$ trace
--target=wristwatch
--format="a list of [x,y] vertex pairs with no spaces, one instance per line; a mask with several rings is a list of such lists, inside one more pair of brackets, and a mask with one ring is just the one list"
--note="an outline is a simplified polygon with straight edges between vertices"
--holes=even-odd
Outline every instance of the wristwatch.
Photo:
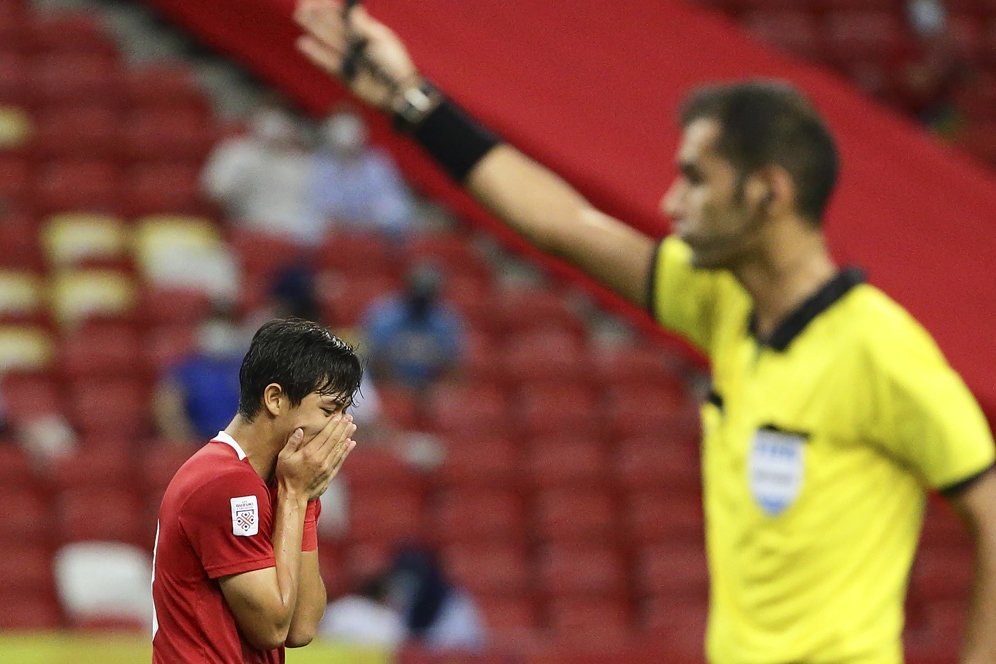
[[392,107],[394,126],[397,131],[410,134],[418,126],[441,101],[442,95],[432,84],[423,79],[418,85],[409,86],[398,94],[392,102]]

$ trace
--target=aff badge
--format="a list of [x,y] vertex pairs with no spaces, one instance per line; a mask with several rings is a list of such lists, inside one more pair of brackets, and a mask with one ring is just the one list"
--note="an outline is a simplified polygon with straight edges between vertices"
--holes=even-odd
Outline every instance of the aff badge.
[[756,431],[752,444],[749,462],[749,479],[751,492],[755,500],[765,513],[770,516],[778,516],[794,503],[800,492],[804,476],[804,458],[806,435],[786,432],[766,427]]
[[259,512],[257,498],[254,494],[249,496],[231,498],[231,506],[233,534],[237,536],[252,536],[258,534],[259,522]]

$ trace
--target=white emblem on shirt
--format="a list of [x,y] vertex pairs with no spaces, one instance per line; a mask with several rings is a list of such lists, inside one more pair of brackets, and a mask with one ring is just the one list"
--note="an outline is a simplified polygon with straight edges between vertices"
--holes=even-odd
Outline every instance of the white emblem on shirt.
[[233,534],[237,536],[252,536],[258,534],[259,522],[259,512],[257,498],[254,494],[247,496],[231,498],[231,506]]
[[804,475],[804,455],[806,438],[802,435],[768,429],[758,429],[752,442],[749,463],[749,481],[752,494],[755,500],[765,513],[770,516],[777,516],[787,509],[797,498],[802,486]]

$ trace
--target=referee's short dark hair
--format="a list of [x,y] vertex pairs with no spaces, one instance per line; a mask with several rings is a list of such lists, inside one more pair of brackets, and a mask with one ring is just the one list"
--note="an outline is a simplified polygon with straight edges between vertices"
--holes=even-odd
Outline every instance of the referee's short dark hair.
[[837,178],[839,159],[835,142],[823,120],[812,105],[798,90],[783,81],[753,80],[744,82],[706,86],[693,91],[681,106],[680,121],[683,128],[699,119],[715,119],[721,127],[716,150],[732,164],[742,178],[766,166],[774,164],[783,167],[793,178],[797,192],[797,206],[800,214],[817,224],[821,221]]
[[344,397],[347,406],[351,404],[362,380],[362,365],[352,346],[333,334],[322,325],[301,319],[273,319],[261,326],[254,336],[240,368],[240,389],[239,414],[251,422],[262,408],[262,397],[267,385],[275,383],[280,385],[292,405],[298,405],[309,394],[313,392]]

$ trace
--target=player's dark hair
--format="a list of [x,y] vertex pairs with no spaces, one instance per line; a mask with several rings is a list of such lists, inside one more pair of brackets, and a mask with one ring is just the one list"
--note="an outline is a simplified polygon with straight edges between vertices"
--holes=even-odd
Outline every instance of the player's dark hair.
[[716,150],[735,167],[742,179],[765,166],[774,164],[783,167],[793,178],[797,192],[798,212],[815,224],[820,223],[837,179],[839,159],[834,140],[824,122],[809,101],[798,91],[786,82],[755,80],[739,83],[714,85],[697,89],[683,103],[680,115],[681,126],[686,127],[697,119],[715,119],[721,127]]
[[336,336],[323,326],[306,320],[292,318],[270,320],[255,333],[240,369],[240,389],[239,414],[251,422],[262,407],[262,396],[267,385],[275,383],[280,385],[292,405],[298,405],[311,392],[345,397],[350,405],[358,389],[362,378],[362,365],[352,346]]

